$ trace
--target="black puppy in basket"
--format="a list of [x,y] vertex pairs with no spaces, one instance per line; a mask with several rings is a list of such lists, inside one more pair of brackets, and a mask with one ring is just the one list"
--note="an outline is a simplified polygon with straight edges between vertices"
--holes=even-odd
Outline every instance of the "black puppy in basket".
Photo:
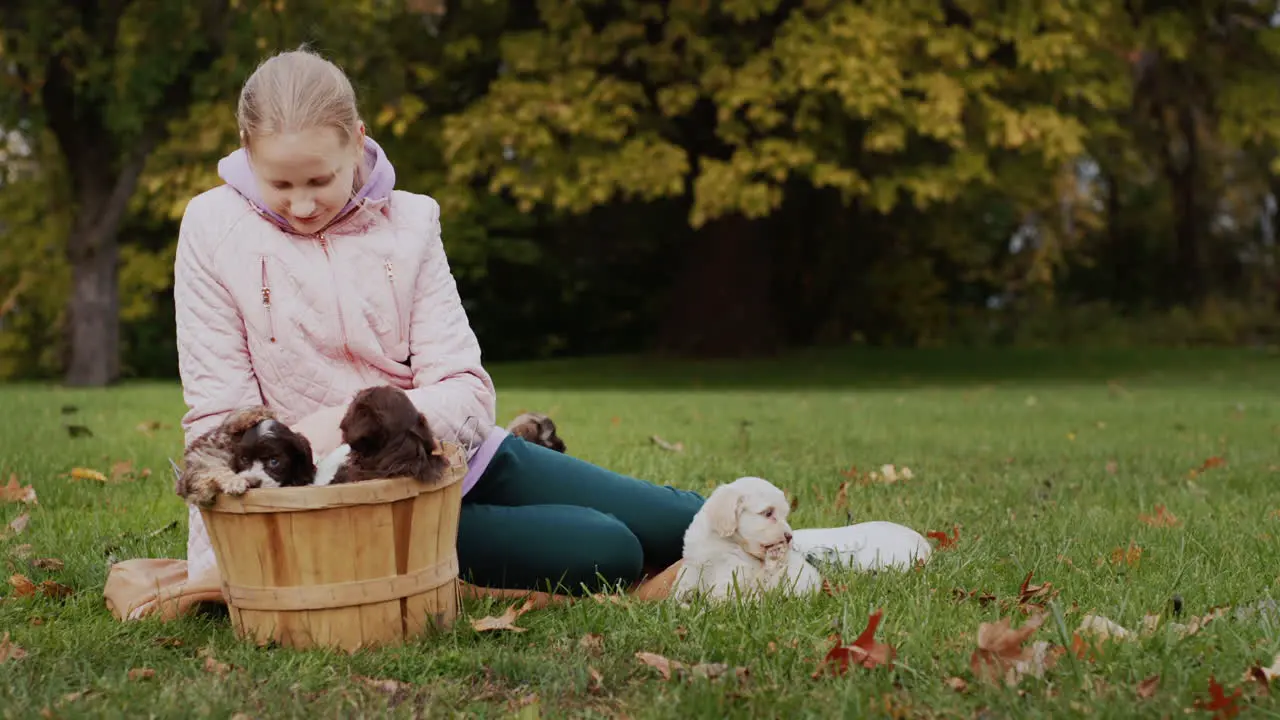
[[344,444],[319,462],[315,485],[338,484],[393,477],[410,477],[429,485],[437,483],[443,476],[448,463],[424,416],[412,403],[404,391],[392,386],[379,386],[361,390],[350,404],[340,424]]

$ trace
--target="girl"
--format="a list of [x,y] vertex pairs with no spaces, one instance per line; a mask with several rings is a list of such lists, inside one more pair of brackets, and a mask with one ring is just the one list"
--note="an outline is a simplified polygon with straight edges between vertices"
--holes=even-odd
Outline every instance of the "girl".
[[[648,569],[664,568],[681,558],[683,533],[703,502],[699,495],[626,477],[527,442],[495,425],[495,390],[462,305],[443,248],[438,204],[431,197],[394,189],[395,171],[379,145],[366,136],[350,81],[336,65],[304,49],[276,55],[261,64],[244,85],[237,110],[242,147],[221,160],[217,169],[225,184],[191,199],[182,219],[175,268],[175,296],[180,373],[187,408],[182,422],[188,444],[238,407],[263,403],[310,440],[318,456],[341,444],[338,423],[351,397],[363,387],[388,383],[405,389],[436,434],[471,448],[459,526],[458,551],[462,579],[488,587],[598,592],[604,584],[632,584]],[[205,576],[216,568],[214,556],[199,512],[189,511],[188,577]]]

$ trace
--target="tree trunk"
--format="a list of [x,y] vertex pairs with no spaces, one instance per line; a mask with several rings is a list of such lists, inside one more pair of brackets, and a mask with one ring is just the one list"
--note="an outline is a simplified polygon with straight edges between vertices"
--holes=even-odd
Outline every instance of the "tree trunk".
[[1168,170],[1175,224],[1174,291],[1176,304],[1197,305],[1209,295],[1210,289],[1206,251],[1204,241],[1208,226],[1198,188],[1200,173],[1198,139],[1193,109],[1183,106],[1178,108],[1178,131],[1172,136],[1182,139],[1184,155],[1179,163],[1175,153],[1171,153]]
[[66,385],[100,387],[115,382],[120,375],[119,356],[120,338],[118,264],[119,258],[118,234],[129,201],[135,190],[153,141],[142,140],[132,154],[133,159],[116,174],[111,167],[110,154],[88,153],[82,156],[87,161],[72,170],[77,202],[75,222],[67,242],[67,256],[72,273],[72,286],[68,312],[69,359],[65,379]]
[[767,355],[777,352],[782,344],[779,320],[772,294],[772,267],[762,223],[736,215],[713,221],[698,232],[668,296],[667,317],[659,332],[658,350],[676,355],[699,357],[741,357]]

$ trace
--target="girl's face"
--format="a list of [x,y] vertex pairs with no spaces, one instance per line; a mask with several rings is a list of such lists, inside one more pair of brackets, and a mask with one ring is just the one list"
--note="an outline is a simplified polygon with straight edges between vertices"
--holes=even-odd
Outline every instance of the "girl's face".
[[253,141],[249,157],[263,197],[268,207],[286,219],[296,232],[307,234],[318,232],[336,217],[352,196],[357,167],[363,152],[364,132],[362,127],[353,140],[343,144],[341,133],[334,128],[320,127],[289,133],[258,138]]

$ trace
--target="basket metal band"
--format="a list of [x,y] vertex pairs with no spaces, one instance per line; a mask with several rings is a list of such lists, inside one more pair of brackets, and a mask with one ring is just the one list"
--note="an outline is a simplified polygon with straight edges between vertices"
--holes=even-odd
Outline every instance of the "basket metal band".
[[456,550],[439,562],[404,575],[319,585],[268,587],[224,585],[223,591],[229,604],[238,610],[297,611],[331,609],[392,601],[419,594],[438,588],[457,578],[459,568]]

